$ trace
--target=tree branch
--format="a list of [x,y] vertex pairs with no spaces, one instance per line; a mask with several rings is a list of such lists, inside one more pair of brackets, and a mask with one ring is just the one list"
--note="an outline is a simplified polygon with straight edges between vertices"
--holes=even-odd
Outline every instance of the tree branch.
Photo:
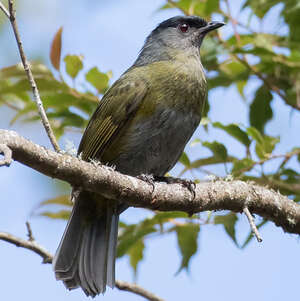
[[148,291],[134,283],[130,283],[118,280],[116,282],[116,287],[120,290],[128,291],[139,295],[151,301],[165,301],[152,293]]
[[81,187],[86,190],[98,193],[109,199],[119,200],[133,207],[140,207],[163,211],[181,211],[193,213],[211,210],[229,210],[241,213],[246,206],[252,214],[257,214],[273,222],[287,232],[300,234],[300,206],[286,197],[268,188],[240,181],[226,181],[220,180],[202,183],[195,185],[195,196],[185,187],[179,184],[155,183],[154,188],[148,183],[134,177],[123,175],[112,168],[98,163],[89,163],[72,156],[55,152],[33,143],[12,131],[0,130],[0,144],[4,144],[11,149],[13,159],[18,161],[48,176],[65,181],[76,187]]
[[28,62],[24,51],[23,46],[18,29],[16,21],[16,13],[14,8],[14,4],[13,0],[8,0],[9,8],[9,13],[4,5],[0,1],[0,8],[9,19],[12,26],[17,43],[19,51],[23,66],[27,76],[29,82],[32,88],[33,94],[34,99],[37,105],[38,111],[42,121],[42,123],[50,140],[51,143],[56,151],[59,152],[60,150],[59,146],[57,142],[47,116],[42,102],[40,96],[38,89],[31,70],[30,66]]
[[52,260],[53,256],[45,249],[39,245],[34,241],[30,240],[25,240],[21,238],[19,238],[11,234],[4,232],[0,232],[0,240],[2,240],[8,242],[17,246],[17,247],[21,247],[32,251],[42,257],[43,261],[41,262],[46,263],[52,263]]
[[[47,251],[44,247],[41,246],[33,240],[25,240],[8,233],[4,232],[0,232],[0,240],[8,242],[18,247],[21,247],[32,251],[42,257],[44,264],[49,263],[47,264],[52,264],[53,255]],[[151,301],[165,301],[152,293],[137,285],[137,284],[116,280],[116,287],[120,290],[128,291],[141,296]],[[28,228],[29,224],[26,224]],[[32,232],[30,236],[32,237]]]
[[12,160],[12,152],[10,148],[3,144],[0,144],[0,154],[2,154],[4,158],[1,160],[0,161],[0,166],[9,166],[11,164]]
[[252,232],[255,236],[258,242],[262,242],[263,241],[255,224],[254,219],[252,215],[247,207],[246,206],[243,210],[243,211],[247,218],[250,225],[250,226]]

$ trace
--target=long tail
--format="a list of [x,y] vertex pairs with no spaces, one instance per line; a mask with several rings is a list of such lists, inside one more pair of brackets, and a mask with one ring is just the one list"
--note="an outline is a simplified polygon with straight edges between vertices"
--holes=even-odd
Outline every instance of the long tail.
[[115,262],[119,215],[106,200],[94,201],[89,193],[85,192],[81,192],[75,201],[71,216],[53,261],[53,266],[57,280],[62,280],[67,288],[71,290],[80,286],[87,296],[96,296],[97,294],[104,293],[107,285],[113,288],[115,284]]

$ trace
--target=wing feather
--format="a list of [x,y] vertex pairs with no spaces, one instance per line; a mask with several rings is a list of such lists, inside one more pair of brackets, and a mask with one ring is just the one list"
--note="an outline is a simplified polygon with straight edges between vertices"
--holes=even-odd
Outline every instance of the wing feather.
[[78,154],[81,154],[81,158],[84,160],[96,159],[101,160],[101,157],[105,150],[114,140],[114,139],[121,129],[125,127],[127,122],[131,120],[136,113],[148,90],[146,82],[141,79],[132,79],[130,73],[124,75],[109,89],[100,102],[98,107],[91,118],[87,127],[84,133],[78,150]]

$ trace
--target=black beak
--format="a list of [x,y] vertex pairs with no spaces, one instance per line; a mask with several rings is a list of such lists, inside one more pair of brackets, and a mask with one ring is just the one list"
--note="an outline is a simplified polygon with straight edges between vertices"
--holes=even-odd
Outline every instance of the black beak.
[[206,34],[211,31],[221,27],[225,25],[225,23],[224,22],[212,21],[210,22],[206,25],[207,26],[201,28],[201,33]]

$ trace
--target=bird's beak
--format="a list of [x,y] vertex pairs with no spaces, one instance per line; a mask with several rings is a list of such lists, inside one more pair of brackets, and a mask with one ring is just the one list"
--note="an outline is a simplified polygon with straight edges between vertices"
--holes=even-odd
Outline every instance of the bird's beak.
[[201,32],[202,34],[206,34],[211,31],[221,27],[225,25],[225,23],[224,22],[212,21],[210,22],[206,25],[207,26],[201,28]]

